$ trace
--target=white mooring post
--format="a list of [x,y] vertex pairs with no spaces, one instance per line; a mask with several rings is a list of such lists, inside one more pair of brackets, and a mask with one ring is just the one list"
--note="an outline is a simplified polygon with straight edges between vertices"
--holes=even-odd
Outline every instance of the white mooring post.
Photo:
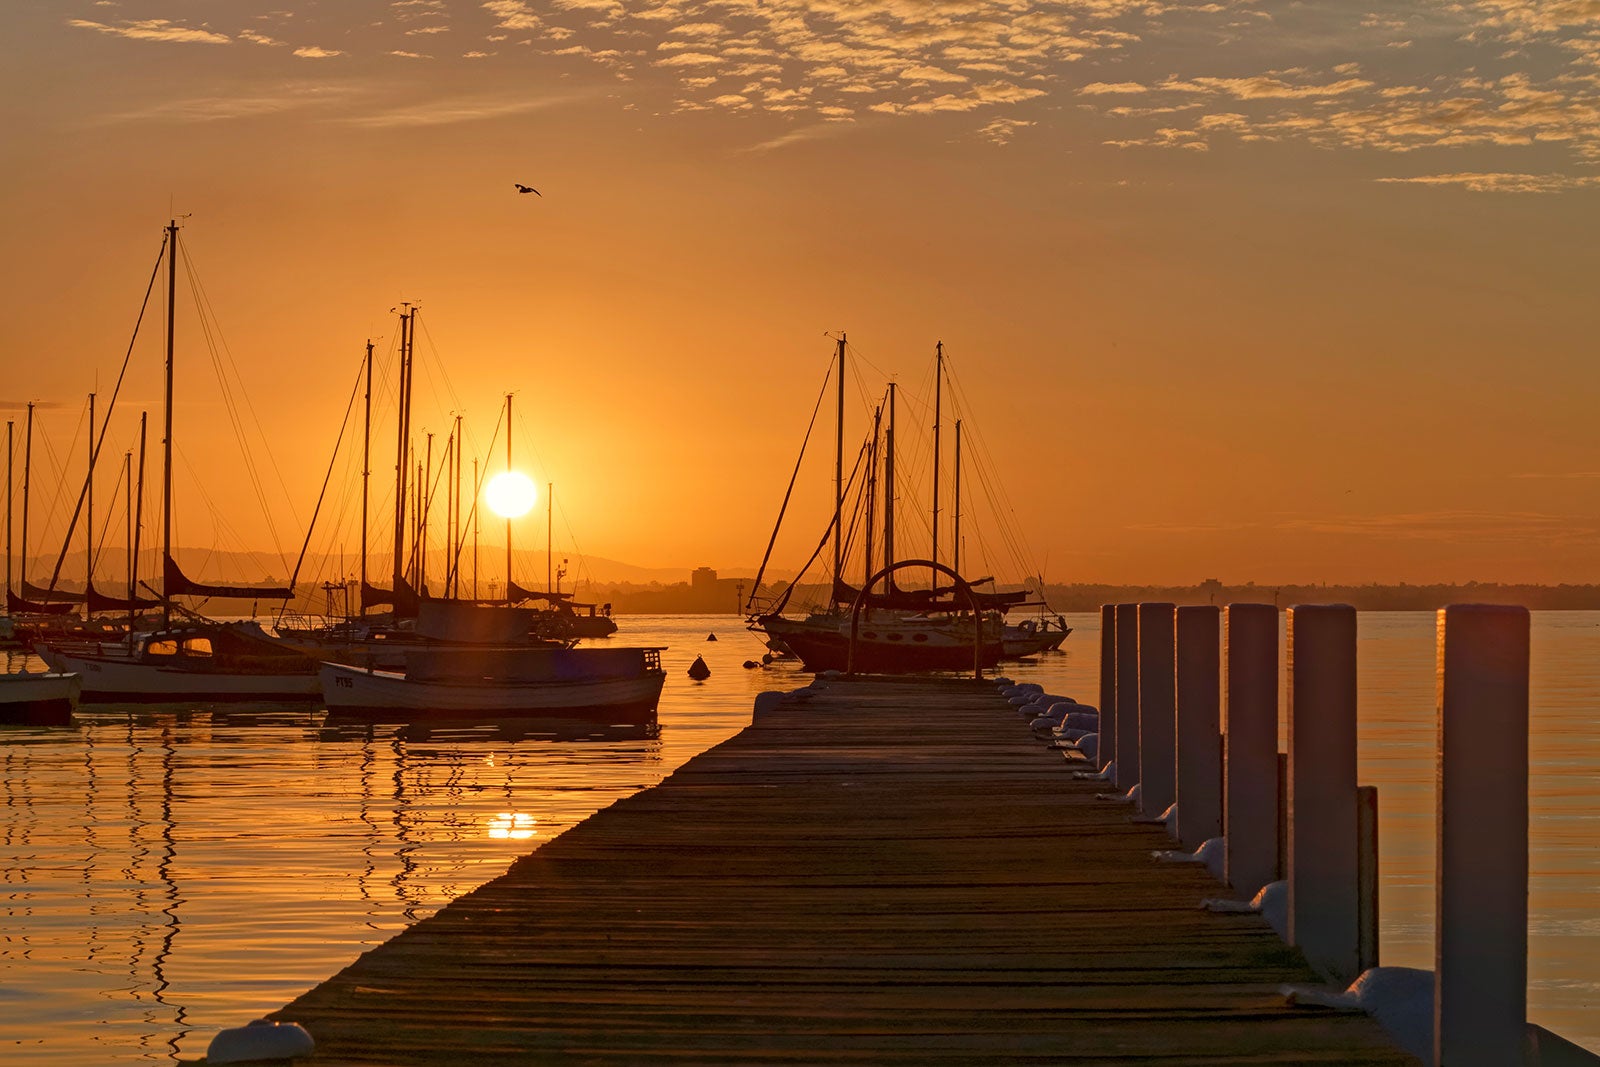
[[1166,812],[1176,798],[1175,653],[1175,606],[1170,603],[1143,603],[1138,605],[1139,717],[1141,795],[1137,810],[1146,815],[1156,818]]
[[1278,612],[1274,606],[1262,604],[1231,604],[1225,610],[1226,734],[1224,762],[1225,881],[1242,895],[1251,897],[1278,876],[1278,686]]
[[1115,786],[1125,792],[1139,783],[1140,757],[1138,706],[1138,649],[1137,604],[1118,604],[1115,609],[1116,625],[1116,730],[1115,747],[1117,761]]
[[1348,605],[1293,606],[1288,612],[1288,822],[1286,875],[1288,883],[1288,939],[1322,975],[1345,983],[1359,974],[1360,927],[1357,790],[1356,611]]
[[1103,769],[1116,758],[1116,727],[1117,717],[1116,700],[1117,684],[1116,631],[1116,605],[1106,604],[1100,608],[1101,629],[1098,743],[1096,769]]
[[1196,849],[1205,841],[1222,835],[1222,751],[1220,731],[1220,610],[1214,606],[1184,606],[1176,610],[1176,647],[1177,825],[1168,827],[1184,848]]
[[1529,613],[1522,607],[1456,604],[1438,611],[1438,847],[1434,1026],[1435,1062],[1450,1066],[1520,1064],[1526,1034],[1529,750]]

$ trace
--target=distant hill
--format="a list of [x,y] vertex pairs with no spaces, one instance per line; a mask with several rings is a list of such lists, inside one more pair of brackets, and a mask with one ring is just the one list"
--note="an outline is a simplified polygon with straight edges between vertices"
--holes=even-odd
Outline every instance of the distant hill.
[[[1052,609],[1062,612],[1092,611],[1107,603],[1164,602],[1182,604],[1276,603],[1280,608],[1302,603],[1348,603],[1360,610],[1430,610],[1454,603],[1520,604],[1534,610],[1600,610],[1600,585],[1491,583],[1360,585],[1233,583],[1210,580],[1188,585],[1048,584],[1041,592]],[[601,557],[584,557],[580,563],[568,556],[568,572],[560,585],[585,600],[611,604],[618,613],[728,613],[748,595],[755,566],[723,570],[644,567]],[[183,549],[175,553],[186,574],[198,581],[258,584],[281,583],[288,577],[285,566],[269,554]],[[327,599],[321,584],[355,576],[356,558],[312,557],[302,568],[295,611],[322,611]],[[518,553],[519,581],[529,589],[544,589],[545,557],[542,550]],[[122,549],[109,545],[102,556],[101,592],[120,596]],[[83,590],[84,553],[81,549],[66,555],[58,587],[70,591]],[[27,577],[35,585],[46,585],[56,558],[36,555],[29,558]],[[790,611],[822,602],[827,587],[809,583],[795,591]],[[142,550],[140,571],[144,581],[155,585],[157,550]],[[443,551],[430,553],[430,574],[436,593],[445,569]],[[767,574],[762,589],[771,592],[781,588],[791,574],[779,571]],[[371,563],[374,584],[387,585],[388,559],[377,559]],[[1039,590],[1036,583],[1002,583],[999,588]],[[13,561],[13,579],[20,579],[20,561]]]

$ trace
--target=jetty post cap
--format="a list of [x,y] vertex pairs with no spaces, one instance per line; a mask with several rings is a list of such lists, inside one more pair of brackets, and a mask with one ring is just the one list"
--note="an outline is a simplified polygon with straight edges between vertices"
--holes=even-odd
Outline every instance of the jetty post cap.
[[315,1043],[311,1035],[297,1023],[281,1023],[257,1018],[246,1026],[222,1030],[210,1041],[204,1062],[208,1064],[224,1064],[293,1059],[312,1055],[315,1051]]

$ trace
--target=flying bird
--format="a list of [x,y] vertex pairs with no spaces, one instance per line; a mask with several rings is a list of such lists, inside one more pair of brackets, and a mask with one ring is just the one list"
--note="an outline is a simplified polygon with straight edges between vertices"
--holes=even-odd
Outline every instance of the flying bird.
[[518,183],[514,183],[514,187],[519,194],[524,194],[531,193],[542,198],[542,194],[536,189],[532,187]]

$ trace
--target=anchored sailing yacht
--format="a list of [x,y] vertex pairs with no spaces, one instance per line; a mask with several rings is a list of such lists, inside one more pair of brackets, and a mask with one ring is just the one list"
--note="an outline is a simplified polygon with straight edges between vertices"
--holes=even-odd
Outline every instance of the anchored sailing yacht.
[[[83,701],[271,700],[316,698],[320,693],[316,660],[288,647],[249,622],[220,623],[183,610],[174,600],[180,596],[220,599],[288,599],[293,588],[219,585],[196,582],[184,575],[172,553],[172,516],[174,333],[179,228],[175,220],[166,227],[162,253],[167,259],[167,307],[163,519],[163,584],[161,595],[163,626],[151,632],[132,632],[117,641],[52,639],[36,645],[36,652],[56,670],[81,675]],[[117,608],[144,605],[117,602]]]

